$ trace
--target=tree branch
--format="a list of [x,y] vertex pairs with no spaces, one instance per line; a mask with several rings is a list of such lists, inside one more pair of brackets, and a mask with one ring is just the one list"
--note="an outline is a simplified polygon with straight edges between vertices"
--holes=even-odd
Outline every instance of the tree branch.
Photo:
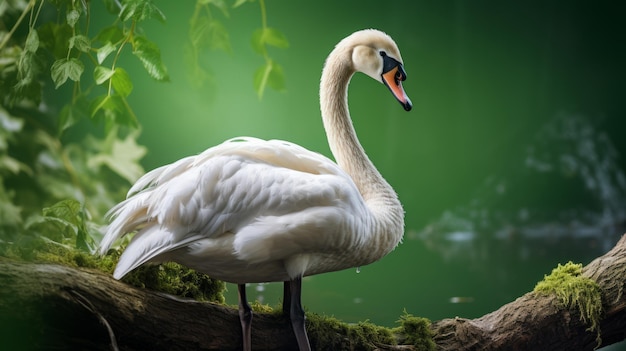
[[[226,306],[180,299],[171,296],[131,287],[97,271],[47,264],[24,263],[0,260],[0,344],[8,349],[29,349],[152,350],[240,350],[242,345],[237,310]],[[598,346],[595,331],[590,331],[581,319],[578,311],[559,308],[555,297],[530,292],[495,311],[477,319],[446,319],[433,323],[434,340],[439,350],[535,350],[540,349],[563,350],[592,350]],[[626,235],[611,251],[593,261],[583,269],[583,275],[596,281],[601,288],[604,313],[599,324],[602,347],[623,340],[626,336],[626,297],[624,293],[626,282]],[[254,316],[252,340],[254,350],[283,350],[296,348],[296,341],[289,323],[280,315],[258,313]],[[411,350],[412,346],[372,345],[372,349]],[[344,346],[351,336],[338,332],[333,337],[340,339],[336,344]],[[311,342],[314,349],[319,341],[312,338]]]

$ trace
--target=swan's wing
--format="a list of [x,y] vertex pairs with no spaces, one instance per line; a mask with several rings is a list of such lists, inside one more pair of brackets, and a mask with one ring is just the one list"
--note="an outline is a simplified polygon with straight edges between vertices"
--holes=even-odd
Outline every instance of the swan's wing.
[[130,197],[109,211],[113,218],[101,245],[101,251],[105,252],[116,239],[129,232],[139,230],[120,259],[114,276],[119,277],[136,267],[160,255],[185,246],[218,239],[224,235],[234,235],[230,249],[237,258],[251,263],[285,258],[296,253],[314,252],[342,245],[346,239],[339,234],[358,221],[367,211],[354,183],[336,164],[325,157],[293,144],[277,140],[267,141],[250,138],[232,139],[197,156],[189,157],[147,173],[129,191]]

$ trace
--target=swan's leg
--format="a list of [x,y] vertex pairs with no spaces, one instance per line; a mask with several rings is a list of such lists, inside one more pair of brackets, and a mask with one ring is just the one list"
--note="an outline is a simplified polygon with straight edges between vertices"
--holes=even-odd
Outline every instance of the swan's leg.
[[290,314],[291,293],[290,290],[290,281],[285,281],[284,284],[283,303],[282,308],[283,306],[283,315],[289,318]]
[[[289,282],[290,304],[289,302],[290,310],[290,318],[293,330],[297,340],[300,351],[310,351],[311,349],[305,327],[305,318],[304,311],[301,304],[301,277],[294,279]],[[287,292],[287,288],[285,288],[285,292]],[[283,311],[286,309],[283,306]]]
[[246,288],[245,284],[238,284],[239,311],[240,323],[241,323],[243,340],[243,351],[251,351],[251,325],[253,314],[251,309],[247,301],[246,292]]

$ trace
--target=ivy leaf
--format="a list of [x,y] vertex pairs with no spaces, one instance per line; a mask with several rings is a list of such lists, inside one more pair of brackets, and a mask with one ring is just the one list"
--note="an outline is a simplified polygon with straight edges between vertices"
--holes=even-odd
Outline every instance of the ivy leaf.
[[122,20],[126,21],[132,18],[133,19],[138,22],[142,21],[146,19],[155,18],[164,24],[166,18],[162,11],[157,7],[153,4],[151,0],[125,0],[123,2],[121,10],[119,15]]
[[268,45],[270,45],[278,48],[285,49],[289,47],[289,43],[285,35],[281,32],[276,29],[272,28],[265,28],[263,31],[263,36],[264,42]]
[[44,24],[38,28],[38,33],[40,40],[40,46],[50,51],[55,58],[66,57],[68,50],[70,38],[74,36],[73,29],[66,23],[61,23],[61,24],[50,21]]
[[37,31],[33,29],[31,29],[28,34],[25,44],[24,49],[27,52],[35,53],[37,50],[39,46],[39,37]]
[[80,77],[84,70],[84,66],[82,62],[75,58],[64,58],[55,61],[52,65],[51,70],[51,75],[53,80],[55,84],[55,88],[57,88],[66,82],[68,78],[73,81],[79,81]]
[[136,117],[124,98],[118,94],[110,95],[107,94],[96,97],[89,106],[89,111],[92,118],[95,118],[101,111],[106,119],[105,119],[107,134],[111,129],[112,126],[119,125],[124,125],[133,128],[138,128],[139,124]]
[[87,250],[89,247],[88,243],[94,243],[88,235],[86,223],[87,217],[84,207],[81,203],[74,199],[68,199],[59,202],[49,207],[43,209],[43,217],[44,221],[55,222],[61,225],[65,230],[64,236],[72,238],[76,237],[76,246],[81,249]]
[[129,75],[123,68],[118,67],[114,69],[115,70],[102,66],[97,66],[94,70],[94,78],[95,82],[99,85],[104,83],[110,79],[112,86],[116,93],[123,97],[127,97],[131,92],[133,88],[133,85]]
[[65,130],[75,124],[79,121],[88,116],[88,104],[86,98],[82,95],[81,95],[71,103],[66,104],[61,110],[59,114],[58,129],[59,135]]
[[25,50],[20,55],[17,61],[17,76],[18,80],[22,81],[26,84],[30,84],[34,79],[37,74],[36,56],[33,52]]
[[229,35],[227,30],[221,22],[217,20],[212,20],[206,16],[202,16],[193,21],[190,31],[190,37],[192,45],[197,48],[201,48],[206,47],[212,49],[220,49],[228,53],[232,52]]
[[26,79],[18,81],[13,87],[9,96],[10,101],[32,101],[36,106],[40,103],[42,96],[42,87],[41,83],[37,80],[29,80]]
[[80,17],[80,13],[75,9],[70,10],[72,11],[67,12],[66,16],[66,20],[68,24],[70,27],[74,27],[75,25],[78,21]]
[[288,47],[289,45],[288,41],[283,33],[273,28],[258,28],[253,34],[251,41],[252,46],[255,51],[260,54],[265,54],[266,50],[266,45],[268,45],[284,49]]
[[104,28],[96,35],[95,40],[96,40],[102,43],[117,43],[125,37],[121,28],[115,25],[112,26],[109,26]]
[[198,50],[194,47],[188,43],[184,48],[184,55],[186,71],[189,81],[194,84],[196,88],[201,88],[205,83],[212,82],[213,76],[208,70],[201,66],[199,59]]
[[137,56],[150,76],[158,81],[168,81],[169,77],[166,68],[161,59],[160,50],[157,45],[142,36],[135,36],[133,42],[133,54]]
[[114,69],[114,73],[111,78],[113,80],[111,81],[114,91],[123,97],[127,97],[132,91],[133,85],[129,75],[123,68],[118,67]]
[[284,72],[281,66],[270,59],[266,64],[258,68],[254,76],[254,87],[259,97],[261,99],[267,86],[268,86],[275,90],[280,91],[284,91],[285,87]]
[[96,66],[94,70],[94,80],[98,86],[99,85],[100,85],[107,81],[114,75],[115,71],[107,67],[101,66]]
[[111,95],[106,94],[96,97],[91,103],[89,109],[91,117],[95,117],[98,112],[102,110],[107,111],[114,111],[112,112],[118,111],[118,112],[122,110],[121,106],[115,102]]
[[105,45],[97,49],[96,54],[98,63],[101,65],[108,56],[110,54],[116,50],[117,48],[115,45],[108,41]]
[[89,52],[91,48],[91,43],[89,38],[83,35],[75,35],[69,39],[69,47],[70,49],[75,48],[80,51],[83,52]]
[[143,168],[139,165],[139,161],[147,152],[146,147],[136,144],[136,133],[129,135],[123,140],[115,138],[116,133],[111,133],[112,137],[107,137],[107,139],[112,138],[116,139],[106,141],[111,142],[111,148],[90,158],[88,162],[88,167],[98,167],[105,166],[111,169],[117,174],[131,183],[135,182],[144,172]]

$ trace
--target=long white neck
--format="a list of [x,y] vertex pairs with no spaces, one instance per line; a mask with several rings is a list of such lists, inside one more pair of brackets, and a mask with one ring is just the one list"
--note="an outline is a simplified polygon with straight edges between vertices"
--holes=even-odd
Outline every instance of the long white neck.
[[337,47],[327,59],[322,75],[320,87],[320,101],[322,117],[330,148],[338,165],[352,178],[373,215],[376,223],[376,231],[389,237],[384,239],[392,246],[389,250],[393,249],[401,239],[404,228],[404,212],[395,192],[378,171],[367,156],[356,135],[349,113],[347,98],[349,82],[355,71],[351,64],[350,51]]

